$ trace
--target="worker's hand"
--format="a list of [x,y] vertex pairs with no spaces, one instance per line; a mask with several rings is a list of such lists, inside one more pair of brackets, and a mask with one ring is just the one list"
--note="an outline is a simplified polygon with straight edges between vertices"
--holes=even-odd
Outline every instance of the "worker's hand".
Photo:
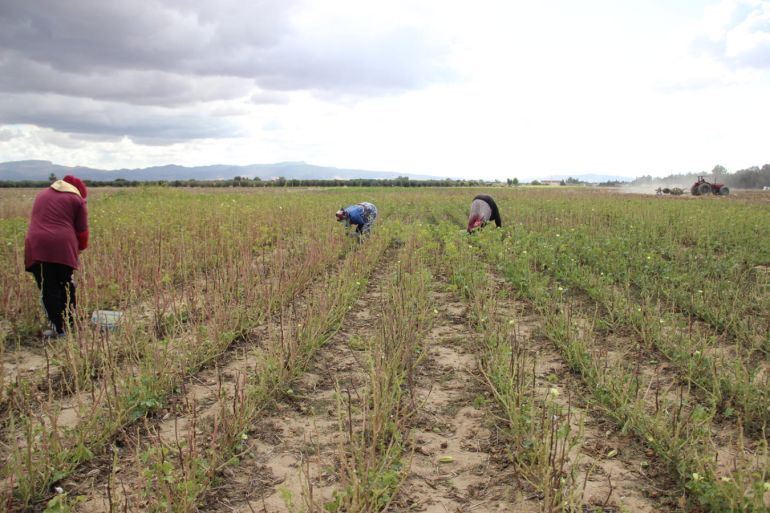
[[83,250],[79,249],[78,252],[78,254],[80,254],[84,252],[86,250]]

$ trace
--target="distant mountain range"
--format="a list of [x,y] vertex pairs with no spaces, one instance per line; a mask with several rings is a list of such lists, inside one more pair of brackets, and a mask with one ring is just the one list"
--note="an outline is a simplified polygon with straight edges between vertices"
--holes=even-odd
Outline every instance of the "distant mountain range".
[[393,179],[403,175],[416,180],[443,179],[447,177],[388,172],[382,172],[311,165],[304,162],[287,162],[272,164],[256,164],[243,166],[227,165],[218,165],[187,167],[175,165],[160,166],[137,169],[104,170],[80,166],[72,167],[58,165],[48,161],[30,160],[0,163],[0,180],[18,181],[23,180],[47,180],[51,172],[60,178],[70,174],[82,179],[100,181],[112,181],[120,178],[132,181],[185,180],[205,180],[232,179],[236,176],[247,178],[258,177],[262,180],[270,180],[282,177],[289,179],[310,180],[331,180],[336,179],[345,180],[362,178],[367,179]]
[[[112,181],[120,178],[131,181],[186,180],[206,180],[231,179],[237,176],[270,180],[282,177],[288,179],[315,180],[386,179],[393,179],[399,176],[406,176],[415,180],[445,179],[447,177],[403,173],[371,171],[356,169],[347,169],[312,165],[304,162],[287,162],[271,164],[256,164],[243,166],[227,165],[217,165],[188,167],[171,165],[132,169],[106,170],[80,166],[72,167],[57,165],[49,161],[37,160],[0,163],[0,180],[11,181],[20,181],[25,180],[46,181],[53,172],[59,179],[69,174],[85,180],[104,181]],[[582,175],[552,175],[537,180],[565,180],[571,177],[585,182],[632,181],[626,177],[590,174]],[[479,179],[479,176],[472,178],[449,177],[454,180]],[[520,179],[521,183],[529,181]]]

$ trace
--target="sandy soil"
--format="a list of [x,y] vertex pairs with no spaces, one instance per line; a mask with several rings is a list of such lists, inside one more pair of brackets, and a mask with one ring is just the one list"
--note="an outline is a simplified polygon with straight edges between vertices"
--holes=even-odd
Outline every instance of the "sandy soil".
[[[542,495],[517,469],[506,442],[505,425],[497,416],[490,392],[478,369],[479,333],[470,326],[468,305],[448,290],[446,278],[435,276],[429,295],[436,314],[431,327],[421,334],[423,353],[411,392],[421,406],[411,423],[409,474],[388,511],[463,512],[540,511]],[[248,434],[248,444],[238,463],[223,467],[199,511],[275,513],[302,509],[303,500],[321,504],[331,498],[340,481],[334,470],[338,467],[341,432],[338,392],[354,398],[366,385],[367,340],[375,335],[382,315],[380,300],[384,283],[399,252],[394,248],[387,252],[336,335],[322,348],[291,392],[261,412]],[[542,336],[541,321],[525,303],[503,298],[492,315],[516,320],[516,332],[536,366],[536,395],[546,395],[554,388],[573,428],[583,432],[583,442],[569,454],[567,465],[577,476],[586,510],[647,512],[677,510],[670,473],[637,441],[622,432],[582,399],[588,394],[579,377],[571,372],[560,353]],[[222,407],[221,397],[234,397],[254,367],[255,347],[272,326],[257,326],[249,339],[235,346],[215,364],[190,377],[163,410],[120,433],[105,450],[57,485],[72,496],[82,495],[84,500],[72,508],[76,511],[145,511],[146,499],[138,487],[140,468],[138,454],[153,444],[174,447],[182,441],[206,445],[206,428],[216,423]],[[5,379],[10,380],[33,373],[40,382],[51,380],[42,348],[23,347],[5,354]],[[75,410],[67,406],[72,399],[63,396],[62,422]],[[500,275],[491,276],[495,289],[500,292],[507,287]]]

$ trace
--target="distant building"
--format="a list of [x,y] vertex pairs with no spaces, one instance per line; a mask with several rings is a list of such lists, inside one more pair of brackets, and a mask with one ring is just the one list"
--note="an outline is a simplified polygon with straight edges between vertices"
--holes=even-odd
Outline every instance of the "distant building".
[[543,180],[539,182],[543,185],[560,185],[562,181],[560,180]]

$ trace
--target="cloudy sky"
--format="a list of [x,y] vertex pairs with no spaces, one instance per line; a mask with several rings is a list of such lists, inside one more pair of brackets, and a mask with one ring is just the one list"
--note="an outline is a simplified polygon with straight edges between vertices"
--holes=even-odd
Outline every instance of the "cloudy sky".
[[749,0],[473,0],[0,0],[0,162],[33,159],[111,169],[159,165],[258,164],[302,160],[315,165],[440,176],[524,179],[559,174],[597,173],[630,177],[704,171],[723,164],[730,172],[770,162],[770,1]]

